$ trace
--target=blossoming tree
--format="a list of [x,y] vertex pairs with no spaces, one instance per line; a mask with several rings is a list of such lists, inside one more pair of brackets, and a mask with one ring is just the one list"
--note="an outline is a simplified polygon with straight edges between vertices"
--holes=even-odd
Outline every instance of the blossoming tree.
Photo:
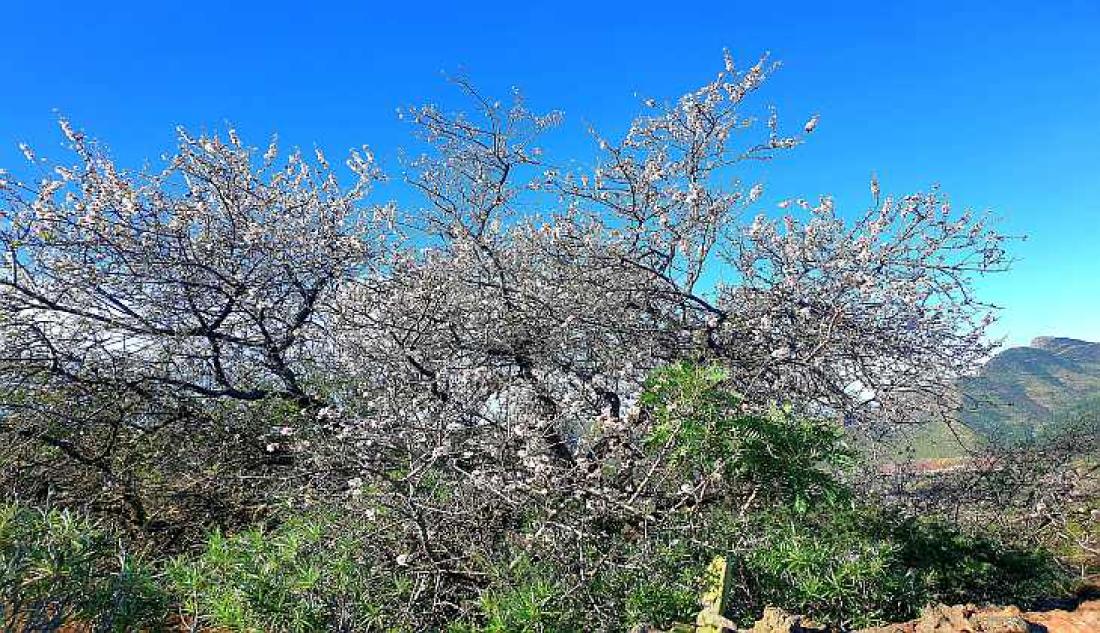
[[[412,109],[408,118],[428,150],[408,164],[405,181],[422,205],[365,204],[363,200],[382,173],[364,149],[347,160],[356,181],[343,189],[325,159],[251,149],[236,138],[179,136],[179,148],[158,173],[126,173],[81,133],[62,125],[78,161],[52,168],[27,152],[39,181],[4,176],[0,300],[1,431],[16,440],[19,472],[45,472],[24,448],[45,446],[60,452],[69,471],[48,480],[61,489],[83,476],[105,505],[122,502],[139,528],[175,517],[182,499],[223,491],[210,515],[242,503],[259,513],[276,493],[307,503],[336,498],[386,524],[376,563],[414,575],[418,607],[444,614],[483,580],[477,561],[521,538],[577,542],[581,552],[611,530],[669,530],[693,525],[690,509],[723,500],[743,509],[763,499],[761,483],[733,465],[740,453],[685,470],[672,445],[652,446],[662,419],[638,400],[647,374],[685,359],[722,367],[720,382],[734,397],[720,411],[766,422],[798,414],[862,424],[898,424],[953,410],[954,381],[987,355],[991,308],[973,296],[973,279],[1006,266],[1003,238],[980,216],[954,210],[939,191],[886,197],[874,181],[866,211],[841,214],[830,199],[785,201],[779,213],[763,210],[763,186],[736,181],[739,166],[790,152],[815,130],[817,117],[787,134],[773,111],[762,123],[752,115],[751,100],[776,67],[765,59],[741,72],[729,61],[712,81],[668,104],[650,100],[620,139],[595,136],[597,160],[584,168],[545,155],[538,145],[562,115],[532,113],[520,98],[500,104],[459,80],[475,110],[453,115],[433,106]],[[217,481],[227,475],[256,482],[245,503]],[[133,474],[136,461],[162,474],[153,486]],[[578,562],[580,577],[599,564],[622,564],[608,556]],[[751,424],[724,432],[753,433]]]

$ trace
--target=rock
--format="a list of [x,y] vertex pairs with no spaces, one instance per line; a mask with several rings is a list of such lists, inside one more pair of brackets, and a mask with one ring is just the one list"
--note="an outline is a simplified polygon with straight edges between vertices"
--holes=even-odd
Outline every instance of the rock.
[[[977,607],[973,605],[932,605],[925,608],[920,617],[912,621],[862,629],[854,633],[1100,633],[1100,599],[1080,603],[1073,611],[1058,609],[1035,612],[1021,612],[1017,607]],[[778,608],[768,607],[751,629],[740,630],[740,633],[831,633],[835,630],[819,624],[803,616],[794,615]],[[734,623],[718,614],[712,605],[700,612],[694,625],[680,625],[667,632],[693,631],[697,633],[739,633]],[[648,627],[637,627],[630,633],[658,633],[656,629]]]
[[974,611],[972,605],[962,606],[949,606],[940,604],[926,607],[915,624],[915,633],[974,633],[967,616]]
[[859,633],[915,633],[915,622],[906,622],[908,623],[892,624],[879,627],[873,627],[865,629],[861,629]]
[[789,614],[780,608],[768,607],[764,612],[762,618],[755,623],[749,633],[827,633],[828,629],[802,616]]
[[1003,615],[992,614],[988,615],[978,615],[973,618],[972,622],[975,626],[975,630],[984,633],[1029,633],[1030,629],[1030,624],[1019,615]]
[[1100,633],[1100,600],[1081,603],[1075,611],[1057,610],[1022,613],[1017,607],[992,607],[978,608],[973,605],[934,605],[926,608],[918,619],[906,623],[863,629],[858,633],[1032,633],[1041,631],[1045,633]]
[[989,608],[981,610],[971,605],[949,607],[938,605],[925,611],[915,625],[915,633],[1029,633],[1030,627],[1015,607],[1001,608]]
[[1073,611],[1058,610],[1024,613],[1023,617],[1030,623],[1036,625],[1035,630],[1044,631],[1048,633],[1097,633],[1100,629],[1100,600],[1093,600],[1082,603]]

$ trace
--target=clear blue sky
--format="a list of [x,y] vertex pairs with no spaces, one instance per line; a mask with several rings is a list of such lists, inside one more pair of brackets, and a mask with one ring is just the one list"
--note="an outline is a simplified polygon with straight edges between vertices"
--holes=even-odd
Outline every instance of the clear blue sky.
[[999,330],[1012,345],[1046,333],[1100,340],[1100,1],[984,2],[985,8],[959,8],[960,2],[672,2],[497,3],[151,2],[6,1],[0,15],[0,166],[18,166],[17,142],[29,141],[46,154],[58,154],[55,109],[109,144],[117,158],[136,166],[170,148],[175,125],[211,130],[231,121],[255,145],[277,130],[286,144],[323,147],[333,157],[362,142],[372,145],[390,168],[409,131],[394,117],[396,107],[449,97],[440,71],[464,70],[487,91],[505,95],[509,86],[520,86],[535,109],[561,108],[568,117],[564,140],[588,123],[615,130],[637,110],[636,94],[670,98],[712,77],[725,46],[746,66],[767,49],[785,66],[763,96],[795,125],[820,112],[819,132],[793,156],[767,168],[769,191],[804,196],[833,193],[843,209],[864,204],[870,172],[877,172],[885,190],[898,193],[940,183],[956,204],[995,210],[1007,231],[1031,236],[1013,251],[1020,259],[1013,271],[982,285],[984,296],[1006,307]]

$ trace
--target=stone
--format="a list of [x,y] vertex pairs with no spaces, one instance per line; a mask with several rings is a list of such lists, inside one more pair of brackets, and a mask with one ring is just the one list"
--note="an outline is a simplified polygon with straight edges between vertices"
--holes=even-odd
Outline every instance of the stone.
[[828,633],[828,629],[803,616],[792,615],[779,608],[769,607],[764,610],[762,618],[755,623],[749,633]]

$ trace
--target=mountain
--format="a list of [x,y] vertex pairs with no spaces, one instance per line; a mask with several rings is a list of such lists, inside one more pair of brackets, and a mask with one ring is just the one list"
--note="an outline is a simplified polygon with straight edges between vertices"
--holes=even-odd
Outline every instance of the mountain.
[[997,354],[984,365],[976,376],[962,381],[963,406],[959,418],[971,428],[993,439],[1025,439],[1046,433],[1074,418],[1100,413],[1100,343],[1057,337],[1038,337],[1029,346],[1009,348]]

